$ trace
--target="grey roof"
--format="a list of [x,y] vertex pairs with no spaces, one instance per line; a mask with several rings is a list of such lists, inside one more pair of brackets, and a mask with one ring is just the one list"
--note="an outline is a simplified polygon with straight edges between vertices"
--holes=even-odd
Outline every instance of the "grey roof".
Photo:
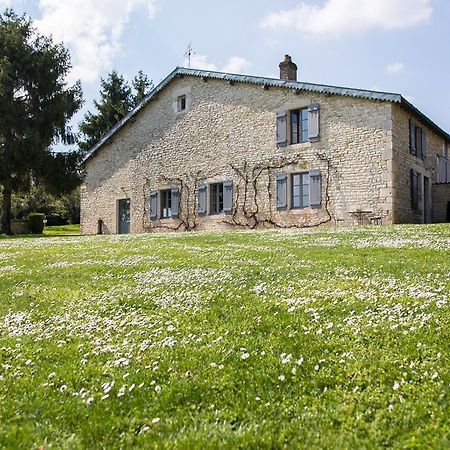
[[132,118],[142,109],[177,76],[190,76],[222,80],[232,82],[255,84],[264,86],[284,88],[333,95],[337,95],[396,103],[400,104],[418,117],[438,134],[450,141],[450,135],[443,130],[409,102],[400,94],[326,85],[294,81],[290,81],[261,77],[203,70],[177,67],[163,80],[131,111],[125,116],[113,127],[95,144],[82,161],[82,164],[86,163],[103,145]]

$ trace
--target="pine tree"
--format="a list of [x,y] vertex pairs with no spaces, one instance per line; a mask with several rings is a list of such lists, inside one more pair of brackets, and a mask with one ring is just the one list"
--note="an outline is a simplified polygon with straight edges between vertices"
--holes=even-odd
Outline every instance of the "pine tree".
[[65,143],[74,143],[74,137],[67,125],[72,116],[81,106],[83,100],[80,82],[68,88],[65,79],[71,67],[69,52],[60,44],[54,44],[50,38],[38,34],[30,19],[23,16],[19,17],[11,10],[6,10],[0,18],[0,185],[2,192],[2,204],[0,226],[0,233],[10,234],[11,202],[12,192],[29,189],[31,179],[41,179],[49,189],[55,192],[71,191],[81,180],[80,174],[77,170],[79,159],[78,155],[69,153],[55,155],[51,153],[51,145],[58,139]]
[[154,87],[153,81],[149,79],[146,74],[144,74],[141,69],[131,83],[135,92],[133,96],[133,107],[137,106],[144,98]]
[[124,78],[115,71],[109,73],[107,78],[101,80],[100,101],[94,101],[94,105],[97,111],[95,114],[88,112],[79,126],[80,131],[84,135],[84,139],[79,142],[79,149],[85,155],[101,138],[105,134],[143,99],[153,87],[153,83],[141,70],[132,82],[134,93]]
[[86,152],[111,128],[128,113],[132,106],[131,90],[124,78],[115,71],[112,71],[106,79],[101,79],[100,102],[94,101],[94,105],[98,112],[97,114],[87,113],[84,119],[78,127],[85,137],[85,140],[79,142],[79,147],[82,152]]

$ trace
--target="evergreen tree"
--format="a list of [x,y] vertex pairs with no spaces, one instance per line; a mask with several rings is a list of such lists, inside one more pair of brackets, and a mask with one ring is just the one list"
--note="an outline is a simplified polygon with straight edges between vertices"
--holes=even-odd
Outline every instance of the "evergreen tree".
[[132,82],[132,85],[135,92],[133,96],[133,107],[137,106],[144,98],[154,87],[152,80],[149,80],[147,76],[140,70]]
[[131,90],[124,78],[115,71],[112,71],[106,79],[101,79],[100,102],[94,101],[94,105],[98,112],[97,114],[87,113],[84,119],[78,127],[85,137],[85,140],[79,142],[79,148],[84,154],[111,128],[128,113],[132,106],[132,101]]
[[28,190],[31,179],[40,180],[53,192],[69,192],[82,180],[78,169],[79,155],[70,153],[53,155],[50,146],[58,139],[65,143],[74,143],[74,136],[67,127],[67,123],[82,104],[82,93],[79,81],[72,87],[67,86],[65,79],[71,67],[69,52],[60,44],[54,44],[51,38],[39,35],[29,19],[24,16],[19,17],[11,10],[6,10],[0,17],[0,185],[2,193],[2,204],[0,222],[0,233],[10,233],[11,203],[11,194],[18,190]]
[[80,131],[84,136],[84,140],[79,142],[79,149],[85,155],[101,138],[106,133],[142,100],[152,88],[154,83],[140,70],[132,82],[133,92],[124,78],[115,71],[109,73],[107,78],[101,80],[100,101],[94,101],[94,105],[97,111],[95,114],[88,112],[79,126]]

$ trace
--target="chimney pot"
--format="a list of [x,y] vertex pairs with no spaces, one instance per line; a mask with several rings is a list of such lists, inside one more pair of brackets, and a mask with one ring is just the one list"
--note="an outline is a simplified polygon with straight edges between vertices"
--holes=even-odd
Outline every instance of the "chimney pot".
[[280,79],[283,80],[293,81],[297,81],[297,70],[298,68],[296,64],[292,62],[292,59],[290,55],[285,55],[285,59],[279,64],[280,72]]

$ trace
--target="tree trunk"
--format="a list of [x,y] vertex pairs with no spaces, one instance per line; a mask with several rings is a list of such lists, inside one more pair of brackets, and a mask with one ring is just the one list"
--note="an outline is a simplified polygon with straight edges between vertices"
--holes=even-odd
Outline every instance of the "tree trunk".
[[4,186],[1,212],[0,229],[0,234],[5,234],[10,235],[12,234],[11,229],[11,197],[12,191],[8,186]]

